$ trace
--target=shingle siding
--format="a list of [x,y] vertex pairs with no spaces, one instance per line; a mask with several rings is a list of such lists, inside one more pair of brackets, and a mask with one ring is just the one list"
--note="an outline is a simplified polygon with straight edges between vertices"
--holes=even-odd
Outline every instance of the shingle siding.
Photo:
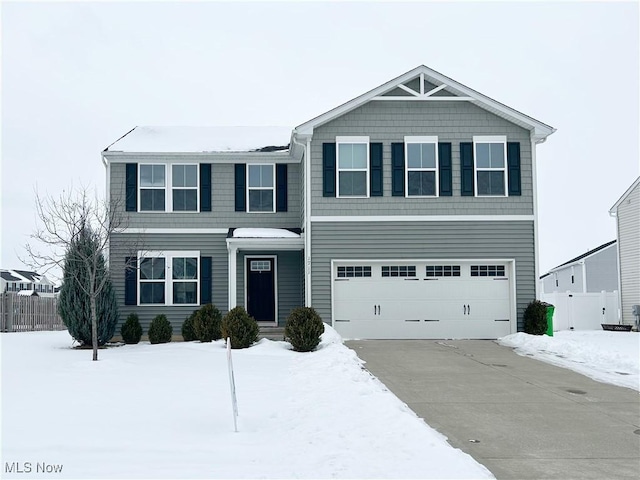
[[533,222],[511,222],[424,222],[420,223],[398,222],[377,223],[373,222],[313,222],[312,227],[312,305],[319,313],[325,322],[331,322],[331,259],[515,259],[516,269],[516,288],[518,329],[522,330],[522,314],[528,303],[535,298],[534,245]]
[[[468,102],[372,101],[314,130],[311,152],[312,163],[311,208],[313,216],[324,215],[435,215],[533,215],[533,189],[530,132]],[[453,196],[424,199],[391,197],[391,142],[404,142],[404,135],[438,135],[438,142],[452,142],[452,178]],[[370,136],[370,142],[383,142],[383,196],[362,199],[328,198],[322,196],[322,143],[335,142],[335,136]],[[460,142],[469,142],[477,135],[506,135],[508,142],[520,142],[522,196],[499,198],[463,197],[460,193],[461,186],[460,171]]]

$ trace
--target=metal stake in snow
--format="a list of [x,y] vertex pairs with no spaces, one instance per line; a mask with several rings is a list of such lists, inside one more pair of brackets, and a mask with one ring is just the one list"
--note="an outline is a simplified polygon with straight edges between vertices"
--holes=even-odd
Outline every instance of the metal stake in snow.
[[230,386],[232,406],[233,411],[234,431],[237,432],[237,421],[238,411],[236,393],[234,376],[232,360],[231,351],[231,342],[229,336],[226,341],[227,347],[227,352],[228,366]]

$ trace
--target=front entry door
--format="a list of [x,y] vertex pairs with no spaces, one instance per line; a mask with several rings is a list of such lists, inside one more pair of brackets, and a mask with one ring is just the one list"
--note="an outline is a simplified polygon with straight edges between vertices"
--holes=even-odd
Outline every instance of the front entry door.
[[247,310],[250,315],[254,317],[256,321],[263,322],[275,322],[275,285],[274,258],[255,258],[247,257]]

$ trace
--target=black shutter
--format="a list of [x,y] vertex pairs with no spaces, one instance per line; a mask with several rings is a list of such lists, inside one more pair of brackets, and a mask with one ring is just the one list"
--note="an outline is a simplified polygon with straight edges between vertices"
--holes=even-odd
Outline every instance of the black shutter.
[[452,196],[452,168],[451,147],[451,143],[438,143],[439,169],[439,196]]
[[370,196],[383,196],[383,143],[370,143]]
[[405,166],[404,143],[392,143],[392,196],[405,196],[405,190],[404,181],[405,179]]
[[207,304],[212,303],[212,257],[200,257],[200,304],[203,305]]
[[507,153],[508,175],[508,196],[521,196],[521,169],[520,142],[507,142]]
[[461,196],[474,196],[474,171],[473,148],[473,142],[461,142],[460,145],[461,173]]
[[125,257],[125,305],[137,305],[137,261],[136,257]]
[[336,143],[323,143],[323,197],[336,197]]
[[246,211],[246,164],[235,164],[235,211],[240,212]]
[[276,212],[286,212],[288,207],[287,203],[288,197],[287,185],[288,179],[288,173],[287,164],[276,164]]
[[212,196],[211,171],[212,167],[211,164],[200,164],[200,211],[205,212],[211,212],[211,207]]
[[127,163],[126,166],[126,211],[131,212],[137,211],[137,181],[138,165],[135,163]]

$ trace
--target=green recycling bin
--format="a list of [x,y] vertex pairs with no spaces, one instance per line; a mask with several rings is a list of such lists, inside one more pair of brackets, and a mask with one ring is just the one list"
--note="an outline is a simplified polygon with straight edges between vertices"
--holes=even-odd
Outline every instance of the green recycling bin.
[[547,329],[546,334],[551,337],[553,336],[553,316],[555,308],[552,304],[545,303],[546,309]]

